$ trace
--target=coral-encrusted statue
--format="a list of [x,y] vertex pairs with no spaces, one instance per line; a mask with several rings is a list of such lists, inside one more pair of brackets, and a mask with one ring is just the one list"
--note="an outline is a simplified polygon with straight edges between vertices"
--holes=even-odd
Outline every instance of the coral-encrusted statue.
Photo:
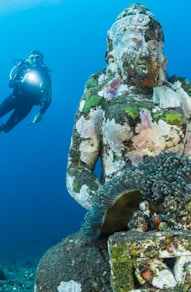
[[[67,291],[67,287],[73,287],[77,291],[143,291],[190,291],[191,283],[191,237],[189,232],[191,228],[191,162],[189,158],[191,151],[191,97],[191,86],[188,80],[174,76],[169,78],[166,72],[166,59],[163,54],[164,37],[161,26],[151,12],[141,4],[133,4],[121,13],[108,32],[108,49],[106,55],[107,68],[91,76],[87,82],[76,116],[69,153],[67,171],[67,187],[70,194],[79,204],[88,210],[82,227],[79,232],[69,236],[60,243],[51,248],[43,257],[38,266],[34,292]],[[101,176],[95,171],[97,162],[101,172]]]
[[[191,111],[190,84],[186,79],[179,79],[175,76],[168,78],[166,72],[166,59],[163,54],[164,39],[162,29],[155,17],[147,8],[140,4],[133,4],[122,12],[109,30],[107,39],[108,49],[106,53],[107,66],[105,70],[91,76],[86,84],[84,93],[79,105],[74,126],[68,160],[67,177],[67,187],[70,194],[78,203],[90,211],[97,190],[107,182],[112,181],[114,176],[119,176],[132,165],[136,166],[147,156],[154,156],[165,150],[173,151],[190,155],[191,149],[191,136],[189,123]],[[101,164],[101,178],[97,177],[94,171],[96,164],[100,158]]]

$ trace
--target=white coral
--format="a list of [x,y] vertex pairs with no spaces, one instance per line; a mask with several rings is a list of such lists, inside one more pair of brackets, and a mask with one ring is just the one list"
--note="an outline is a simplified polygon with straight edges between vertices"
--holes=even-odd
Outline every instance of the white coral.
[[79,148],[80,152],[80,159],[89,166],[92,167],[94,166],[95,160],[98,154],[99,148],[99,146],[97,138],[96,137],[91,139],[85,140],[83,140],[80,144]]
[[173,108],[180,107],[181,103],[181,95],[174,91],[170,88],[166,86],[158,86],[153,88],[153,101],[155,104],[159,104],[161,108],[165,109],[166,108]]
[[105,144],[109,145],[113,152],[118,153],[119,156],[121,156],[121,152],[124,148],[123,142],[125,141],[129,141],[130,139],[133,135],[132,131],[128,124],[121,125],[117,123],[116,122],[113,118],[112,120],[107,119],[106,123],[105,121],[105,126],[103,130],[103,139]]
[[87,185],[86,184],[82,185],[82,186],[79,192],[75,192],[74,189],[74,187],[75,177],[68,174],[66,178],[67,180],[67,185],[68,191],[70,194],[76,201],[78,203],[85,208],[85,209],[90,210],[91,206],[89,191],[89,189]]
[[120,175],[120,171],[125,165],[125,160],[120,158],[116,160],[114,158],[114,154],[110,148],[107,152],[107,155],[104,155],[104,157],[103,161],[106,177],[111,177],[114,173],[118,173],[116,174]]
[[[176,261],[174,267],[174,272],[175,278],[178,282],[183,283],[184,283],[185,273],[186,275],[185,269],[185,265],[191,263],[191,255],[186,255],[188,256],[181,256],[176,258]],[[189,270],[190,275],[191,274],[191,270]]]
[[177,283],[171,271],[167,269],[163,269],[165,270],[158,271],[160,272],[153,278],[152,283],[153,286],[158,288],[161,289],[167,288],[171,288],[175,287]]
[[57,291],[60,292],[80,292],[82,291],[81,286],[81,284],[77,282],[73,281],[75,280],[71,280],[67,282],[61,281],[58,287],[57,286]]
[[100,121],[103,115],[103,110],[100,108],[96,109],[91,109],[89,114],[88,119],[83,116],[81,116],[79,120],[76,123],[76,129],[82,138],[86,138],[95,137],[99,131],[100,127]]

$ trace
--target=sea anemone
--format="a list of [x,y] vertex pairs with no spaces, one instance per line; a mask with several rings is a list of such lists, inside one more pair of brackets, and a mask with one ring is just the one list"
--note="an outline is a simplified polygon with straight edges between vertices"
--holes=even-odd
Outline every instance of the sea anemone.
[[[87,236],[91,239],[97,239],[101,235],[108,235],[118,231],[127,230],[129,227],[128,223],[131,221],[137,221],[136,214],[141,212],[140,207],[140,203],[147,199],[149,203],[151,214],[155,212],[165,218],[169,212],[171,207],[166,202],[164,198],[173,197],[175,202],[180,202],[179,207],[182,208],[191,201],[191,162],[187,156],[173,152],[161,152],[159,155],[152,157],[151,156],[144,159],[143,163],[139,164],[138,167],[132,166],[120,176],[116,176],[99,188],[94,198],[92,209],[86,214],[82,229]],[[178,213],[174,212],[173,222],[175,219],[175,223],[180,221],[177,214],[181,214],[179,209]]]
[[138,165],[138,168],[143,171],[145,175],[152,185],[151,190],[150,199],[155,203],[159,203],[163,201],[165,197],[169,195],[178,196],[183,193],[187,194],[188,188],[188,184],[191,183],[191,162],[188,157],[182,154],[177,153],[173,152],[167,152],[163,151],[158,155],[151,157],[146,157],[141,164]]
[[141,171],[135,167],[130,167],[122,176],[117,176],[100,187],[95,196],[94,202],[91,210],[86,214],[84,222],[82,228],[84,232],[89,238],[94,239],[98,238],[102,234],[111,234],[117,231],[124,230],[122,229],[127,228],[127,224],[136,209],[137,210],[139,207],[139,203],[143,200],[143,196],[148,195],[147,189],[148,185],[143,171]]

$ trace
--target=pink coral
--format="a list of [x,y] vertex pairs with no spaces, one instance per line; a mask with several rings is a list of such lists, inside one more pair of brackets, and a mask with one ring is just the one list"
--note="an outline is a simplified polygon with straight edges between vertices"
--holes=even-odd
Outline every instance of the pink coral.
[[152,117],[150,111],[147,109],[143,109],[140,113],[141,125],[139,127],[139,132],[143,129],[151,128],[153,124],[152,121]]
[[109,85],[109,89],[108,87],[107,93],[110,93],[112,97],[113,96],[115,95],[120,84],[120,79],[118,78],[114,78],[110,81]]

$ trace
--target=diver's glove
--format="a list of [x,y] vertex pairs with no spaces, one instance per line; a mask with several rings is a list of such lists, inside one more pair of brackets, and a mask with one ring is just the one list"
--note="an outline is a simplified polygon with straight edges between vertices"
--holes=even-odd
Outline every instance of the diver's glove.
[[40,122],[40,121],[42,118],[42,113],[39,112],[39,113],[34,116],[32,123],[35,124],[39,122]]
[[28,73],[25,73],[24,77],[20,80],[20,83],[23,83],[30,80],[31,73],[30,72],[26,72]]

